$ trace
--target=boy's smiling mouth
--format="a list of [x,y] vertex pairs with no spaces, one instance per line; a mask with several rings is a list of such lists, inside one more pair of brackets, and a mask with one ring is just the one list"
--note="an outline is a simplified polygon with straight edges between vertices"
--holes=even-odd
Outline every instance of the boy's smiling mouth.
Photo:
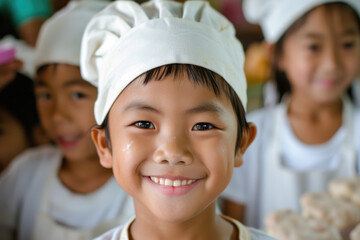
[[148,177],[144,177],[163,194],[170,197],[181,196],[186,194],[191,191],[194,187],[200,183],[203,178],[197,179],[186,178],[178,176],[179,177],[167,176],[146,176]]
[[149,177],[151,181],[157,184],[167,186],[177,187],[189,185],[195,182],[197,180],[189,179],[172,179],[157,177]]
[[75,136],[70,136],[72,137],[66,136],[60,136],[56,139],[59,145],[64,148],[69,148],[74,146],[82,139],[82,135],[79,135]]

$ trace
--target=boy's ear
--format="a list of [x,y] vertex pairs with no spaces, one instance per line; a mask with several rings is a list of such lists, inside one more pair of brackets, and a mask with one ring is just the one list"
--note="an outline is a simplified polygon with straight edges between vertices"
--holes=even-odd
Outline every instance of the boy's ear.
[[277,52],[275,46],[275,44],[271,43],[269,43],[265,41],[264,43],[266,50],[268,54],[270,63],[271,63],[272,69],[275,67],[282,71],[284,71],[285,63],[284,64],[284,59],[281,52]]
[[250,144],[252,143],[256,136],[257,131],[256,127],[252,122],[248,123],[249,127],[249,131],[245,130],[244,129],[243,134],[240,146],[237,150],[235,156],[235,161],[234,166],[236,167],[240,167],[243,163],[243,155]]
[[105,129],[97,127],[93,127],[91,130],[91,133],[93,141],[96,147],[100,162],[101,165],[106,168],[112,168],[112,153],[110,148],[107,143],[105,133]]
[[279,53],[276,53],[275,48],[275,44],[269,43],[265,41],[263,43],[268,56],[271,68],[272,70],[273,68],[273,66],[277,66],[281,71],[282,69],[281,56],[279,56]]

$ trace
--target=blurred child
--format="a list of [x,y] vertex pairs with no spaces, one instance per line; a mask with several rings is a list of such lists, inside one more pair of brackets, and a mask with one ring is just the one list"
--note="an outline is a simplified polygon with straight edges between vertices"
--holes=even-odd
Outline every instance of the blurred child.
[[100,165],[95,146],[92,142],[90,134],[90,129],[95,123],[93,107],[97,94],[97,88],[82,79],[80,72],[80,46],[82,34],[90,18],[108,3],[103,1],[75,1],[69,3],[65,9],[55,15],[46,22],[41,30],[36,49],[36,58],[37,77],[35,90],[41,123],[49,137],[56,143],[58,147],[48,146],[29,151],[20,156],[9,169],[0,181],[0,239],[89,239],[123,222],[133,215],[134,211],[131,198],[118,186],[110,170],[104,168]]
[[95,117],[99,126],[92,128],[92,135],[103,166],[112,169],[119,185],[134,199],[136,218],[130,219],[128,223],[104,234],[99,239],[235,239],[272,239],[257,230],[249,229],[236,220],[215,213],[216,200],[230,180],[234,168],[242,165],[242,155],[255,136],[256,130],[252,124],[247,124],[245,117],[246,93],[246,82],[243,70],[243,53],[241,45],[235,36],[235,30],[227,19],[210,7],[207,1],[191,1],[183,3],[173,1],[159,0],[145,3],[141,5],[131,1],[118,1],[113,3],[91,20],[84,34],[81,59],[82,73],[85,79],[98,86],[98,96],[95,106]]
[[288,0],[274,1],[250,0],[244,2],[244,9],[249,21],[260,23],[266,40],[273,54],[275,77],[284,94],[281,103],[276,106],[263,109],[250,114],[248,118],[258,126],[258,136],[244,157],[244,167],[234,174],[229,187],[225,192],[232,201],[246,205],[246,220],[249,225],[259,227],[266,215],[275,210],[287,208],[295,210],[300,210],[299,202],[300,196],[307,191],[325,190],[330,178],[357,175],[360,161],[360,113],[349,99],[346,93],[360,66],[360,0],[345,0],[341,1],[321,0],[296,1]]
[[40,126],[36,105],[33,86],[33,82],[30,78],[18,73],[11,82],[7,84],[4,88],[0,90],[0,174],[15,157],[29,147],[33,147],[46,142],[46,138]]

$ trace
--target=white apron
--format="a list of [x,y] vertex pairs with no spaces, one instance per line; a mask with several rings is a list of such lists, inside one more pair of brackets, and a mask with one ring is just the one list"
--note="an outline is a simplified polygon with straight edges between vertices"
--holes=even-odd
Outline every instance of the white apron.
[[[47,239],[56,240],[88,240],[100,235],[108,230],[128,221],[127,220],[134,214],[130,215],[125,213],[115,219],[105,222],[103,222],[96,226],[90,229],[75,229],[58,223],[50,216],[49,212],[50,212],[49,208],[51,196],[51,191],[53,184],[55,180],[54,178],[57,174],[58,166],[52,168],[56,171],[54,172],[49,171],[46,182],[43,196],[41,201],[40,210],[36,218],[35,227],[33,236],[32,240],[49,240]],[[133,201],[130,197],[128,201]],[[59,165],[59,162],[53,163]],[[127,206],[130,204],[126,204]]]
[[345,126],[345,137],[340,149],[340,161],[338,167],[335,169],[304,171],[295,171],[282,165],[280,149],[281,133],[282,127],[286,123],[282,122],[287,118],[287,103],[281,103],[275,110],[274,119],[274,127],[272,136],[267,143],[268,145],[264,155],[265,159],[263,162],[264,166],[260,166],[263,171],[260,201],[260,218],[263,221],[267,214],[277,209],[281,209],[288,208],[299,211],[300,207],[299,200],[303,193],[312,191],[327,190],[327,186],[330,180],[337,177],[347,177],[356,175],[356,154],[354,132],[354,110],[350,100],[344,97],[343,104],[343,126]]

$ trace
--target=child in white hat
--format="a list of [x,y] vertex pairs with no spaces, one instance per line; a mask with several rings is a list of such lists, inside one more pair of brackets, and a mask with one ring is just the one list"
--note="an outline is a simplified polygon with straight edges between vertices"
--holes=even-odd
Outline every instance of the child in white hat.
[[245,15],[249,21],[260,24],[274,61],[274,70],[280,93],[284,96],[278,106],[266,108],[252,113],[247,116],[258,128],[258,136],[244,157],[244,166],[236,172],[224,195],[233,201],[246,205],[246,221],[250,226],[262,227],[264,216],[277,209],[290,209],[300,211],[299,199],[304,192],[326,190],[328,182],[333,178],[353,176],[359,174],[360,154],[360,112],[349,99],[346,93],[360,66],[360,0],[307,0],[303,1],[283,0],[250,0],[244,2]]
[[28,151],[14,161],[0,181],[0,233],[1,239],[32,239],[36,240],[47,239],[77,239],[90,239],[111,228],[123,223],[134,214],[132,199],[119,187],[110,170],[104,168],[100,165],[96,149],[91,139],[90,130],[95,123],[94,114],[94,104],[97,94],[97,88],[89,83],[82,79],[80,72],[80,47],[82,35],[90,18],[107,5],[107,1],[75,1],[69,3],[67,7],[45,22],[40,33],[36,48],[35,62],[37,77],[35,84],[35,94],[41,123],[47,134],[57,146],[46,146]]
[[110,5],[91,20],[85,32],[82,44],[81,64],[83,77],[90,82],[98,86],[98,96],[95,106],[95,117],[99,126],[92,128],[92,136],[97,148],[101,164],[105,167],[112,168],[118,183],[134,200],[136,217],[126,224],[102,235],[98,239],[232,239],[272,239],[263,233],[246,227],[234,219],[216,214],[216,199],[226,187],[232,176],[233,168],[241,166],[243,153],[255,137],[256,131],[254,125],[247,123],[245,118],[246,94],[246,82],[243,69],[244,54],[240,43],[236,38],[232,24],[205,1],[189,1],[184,3],[162,0],[155,0],[140,5],[131,1],[118,1]]

